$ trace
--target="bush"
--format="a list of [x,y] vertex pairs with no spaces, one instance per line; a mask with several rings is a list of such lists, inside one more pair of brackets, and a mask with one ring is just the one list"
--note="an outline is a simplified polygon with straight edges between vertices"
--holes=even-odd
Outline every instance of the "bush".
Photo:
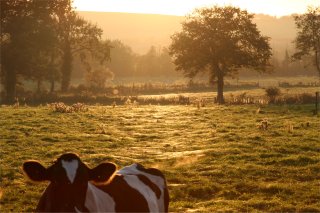
[[80,94],[89,90],[89,88],[83,84],[79,84],[78,86],[74,86],[72,85],[69,90],[69,92],[71,92],[75,94]]
[[299,97],[299,103],[303,104],[307,104],[314,103],[315,101],[315,96],[311,94],[307,93],[302,93],[304,94],[301,94],[297,97]]
[[277,87],[270,87],[265,89],[266,95],[269,99],[270,103],[274,103],[277,97],[281,95],[281,92],[279,88]]
[[283,103],[290,104],[311,104],[315,102],[315,95],[314,95],[310,93],[303,93],[301,94],[300,94],[292,96],[288,96],[288,95],[283,97]]

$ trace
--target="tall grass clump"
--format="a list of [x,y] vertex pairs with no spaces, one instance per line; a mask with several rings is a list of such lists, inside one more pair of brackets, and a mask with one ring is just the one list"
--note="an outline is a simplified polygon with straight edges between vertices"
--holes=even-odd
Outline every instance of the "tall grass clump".
[[84,112],[88,111],[88,107],[85,104],[81,103],[77,103],[70,106],[67,105],[62,102],[55,102],[57,103],[52,103],[48,105],[54,112],[66,113],[79,112]]

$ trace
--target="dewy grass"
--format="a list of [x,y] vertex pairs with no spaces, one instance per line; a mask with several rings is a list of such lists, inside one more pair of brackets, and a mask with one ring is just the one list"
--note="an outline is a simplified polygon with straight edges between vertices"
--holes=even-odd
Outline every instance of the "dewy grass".
[[[203,212],[220,211],[309,212],[319,212],[320,146],[319,131],[320,127],[319,116],[312,115],[312,105],[289,106],[257,106],[253,105],[227,106],[207,105],[203,107],[191,106],[89,106],[87,112],[55,113],[48,107],[22,107],[18,108],[0,107],[0,193],[2,197],[0,203],[0,212],[26,212],[34,210],[39,198],[47,183],[37,184],[27,181],[21,172],[21,166],[24,161],[30,159],[40,160],[47,166],[58,156],[65,152],[76,152],[91,168],[103,161],[112,161],[121,167],[136,162],[159,168],[165,173],[169,185],[171,201],[169,210],[173,212],[199,211]],[[268,127],[263,129],[258,127],[264,119],[268,121]],[[291,124],[289,132],[287,124]]]

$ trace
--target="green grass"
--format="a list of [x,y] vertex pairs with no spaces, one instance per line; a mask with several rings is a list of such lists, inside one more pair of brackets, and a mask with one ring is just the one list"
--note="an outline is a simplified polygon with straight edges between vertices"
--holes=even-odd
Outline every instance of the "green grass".
[[[28,182],[22,174],[21,166],[24,161],[30,159],[40,160],[47,166],[60,155],[65,152],[77,152],[88,165],[92,167],[103,161],[113,161],[121,167],[136,162],[161,169],[167,177],[171,197],[170,212],[201,211],[207,212],[218,211],[254,212],[258,211],[271,212],[320,212],[320,190],[319,186],[320,174],[320,127],[319,116],[312,115],[312,105],[289,106],[270,106],[259,107],[254,105],[228,106],[209,105],[199,109],[194,106],[115,106],[90,106],[88,112],[74,113],[57,113],[46,107],[22,107],[18,108],[0,107],[0,197],[0,212],[14,211],[18,212],[33,211],[41,194],[48,183],[37,184]],[[267,131],[257,128],[265,118],[269,124]],[[294,129],[290,130],[289,125]]]

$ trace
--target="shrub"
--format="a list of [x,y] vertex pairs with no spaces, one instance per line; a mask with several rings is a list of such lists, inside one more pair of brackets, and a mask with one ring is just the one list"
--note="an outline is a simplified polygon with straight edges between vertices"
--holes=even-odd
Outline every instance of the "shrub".
[[178,102],[179,104],[188,105],[190,104],[190,98],[186,96],[180,95],[178,97]]
[[315,95],[314,95],[310,93],[301,93],[303,94],[291,95],[287,95],[283,97],[283,103],[290,104],[311,104],[315,102]]
[[89,89],[86,85],[82,84],[77,85],[79,86],[71,86],[69,90],[71,92],[75,94],[80,94],[88,91]]
[[281,92],[279,88],[277,87],[270,87],[265,89],[266,95],[269,99],[270,102],[273,103],[274,103],[277,97],[281,95]]
[[304,104],[312,103],[315,102],[315,96],[311,94],[307,93],[302,93],[304,94],[301,94],[297,97],[299,97],[299,103]]

